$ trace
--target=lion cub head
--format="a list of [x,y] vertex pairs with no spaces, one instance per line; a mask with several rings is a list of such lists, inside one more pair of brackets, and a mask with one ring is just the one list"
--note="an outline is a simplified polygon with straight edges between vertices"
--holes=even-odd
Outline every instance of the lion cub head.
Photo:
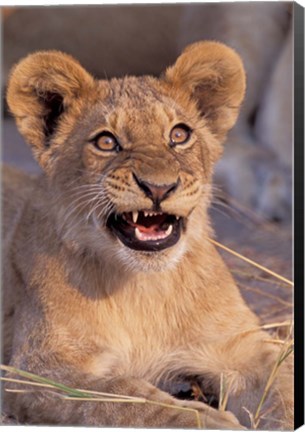
[[167,69],[160,79],[149,76],[107,80],[95,80],[71,56],[55,51],[34,53],[23,60],[12,70],[7,97],[10,109],[15,116],[19,129],[32,148],[35,157],[45,173],[48,214],[53,217],[55,231],[65,242],[73,244],[81,250],[108,257],[112,262],[139,270],[159,270],[172,265],[203,235],[207,207],[209,203],[212,167],[221,152],[221,145],[228,130],[234,125],[245,90],[245,75],[241,60],[233,50],[218,42],[201,42],[188,46],[173,66]]

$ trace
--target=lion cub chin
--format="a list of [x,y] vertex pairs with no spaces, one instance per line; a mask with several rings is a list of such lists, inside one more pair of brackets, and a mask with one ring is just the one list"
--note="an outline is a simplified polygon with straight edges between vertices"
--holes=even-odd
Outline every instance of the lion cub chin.
[[[251,426],[249,413],[256,413],[268,377],[279,354],[277,346],[267,342],[269,335],[257,329],[257,319],[246,305],[223,262],[208,239],[212,234],[207,214],[211,196],[211,179],[213,166],[221,153],[226,134],[235,123],[245,90],[245,73],[239,55],[221,43],[205,41],[188,46],[173,66],[169,67],[159,79],[149,76],[97,81],[72,57],[56,51],[38,52],[22,60],[11,72],[7,95],[8,105],[44,174],[37,179],[8,168],[4,170],[4,284],[4,361],[17,368],[26,370],[75,388],[107,393],[106,401],[93,402],[76,400],[62,401],[56,393],[37,388],[27,393],[14,392],[16,384],[7,383],[6,410],[20,422],[40,424],[68,424],[72,425],[238,429]],[[286,361],[262,408],[273,414],[260,419],[261,428],[286,428],[292,426],[291,365]],[[195,378],[206,391],[218,397],[221,376],[230,384],[227,411],[221,411],[199,402],[178,400],[157,387],[181,378]],[[140,403],[114,402],[111,394],[137,398]]]

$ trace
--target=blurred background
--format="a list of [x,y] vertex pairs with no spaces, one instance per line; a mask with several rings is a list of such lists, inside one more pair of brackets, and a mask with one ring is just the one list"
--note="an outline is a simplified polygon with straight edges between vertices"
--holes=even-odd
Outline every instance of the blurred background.
[[[24,56],[31,52],[44,49],[57,49],[73,55],[90,72],[97,78],[106,79],[128,75],[152,74],[157,76],[176,59],[186,45],[198,40],[212,39],[224,42],[237,50],[243,59],[247,74],[247,93],[238,122],[227,138],[223,159],[217,164],[215,175],[215,197],[211,212],[218,239],[234,249],[287,277],[291,277],[292,147],[292,46],[291,25],[293,10],[292,2],[248,2],[224,3],[171,4],[167,5],[137,5],[34,7],[2,8],[3,39],[2,86],[4,93],[11,67]],[[247,300],[264,321],[269,322],[291,313],[291,287],[277,280],[231,256],[224,254]],[[14,122],[7,111],[4,100],[3,139],[2,153],[4,162],[16,165],[30,172],[40,172],[38,167],[16,129]]]

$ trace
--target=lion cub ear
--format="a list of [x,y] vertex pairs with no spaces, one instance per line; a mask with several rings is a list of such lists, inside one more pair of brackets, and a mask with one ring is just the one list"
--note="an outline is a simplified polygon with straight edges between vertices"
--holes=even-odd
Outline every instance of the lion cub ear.
[[245,91],[245,74],[242,62],[238,54],[232,49],[222,43],[210,41],[203,41],[188,46],[183,52],[174,65],[166,70],[165,75],[165,80],[170,84],[174,91],[183,87],[196,102],[201,114],[207,121],[208,125],[217,138],[223,139],[228,131],[233,126],[236,121],[240,106],[244,97]]
[[68,55],[57,51],[47,51],[32,54],[19,62],[13,69],[8,83],[7,100],[9,108],[14,115],[20,131],[28,142],[32,145],[34,154],[40,163],[42,152],[49,146],[51,138],[55,132],[61,118],[71,107],[76,105],[77,100],[85,95],[93,87],[94,79],[82,68],[78,62]]

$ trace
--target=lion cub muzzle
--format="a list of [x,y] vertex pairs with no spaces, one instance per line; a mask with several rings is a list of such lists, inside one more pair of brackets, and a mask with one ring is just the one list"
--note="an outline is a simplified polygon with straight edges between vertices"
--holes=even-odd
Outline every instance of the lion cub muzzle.
[[111,230],[113,234],[117,236],[125,246],[135,250],[146,251],[160,251],[176,244],[180,238],[183,226],[183,218],[165,213],[148,210],[140,210],[138,211],[128,212],[120,214],[111,214],[107,222],[107,227]]
[[145,195],[152,200],[155,208],[158,209],[160,205],[160,203],[176,190],[180,182],[179,177],[175,183],[158,185],[156,184],[152,184],[144,180],[140,179],[133,173],[133,177],[141,190],[144,191]]
[[147,251],[158,251],[172,246],[178,242],[180,238],[182,226],[182,218],[162,212],[160,206],[161,202],[175,192],[180,182],[179,178],[175,183],[159,185],[150,183],[144,180],[140,179],[133,173],[133,177],[140,189],[147,197],[151,199],[153,206],[153,210],[141,210],[124,213],[120,215],[112,214],[108,220],[107,226],[111,229],[126,246],[132,249]]

